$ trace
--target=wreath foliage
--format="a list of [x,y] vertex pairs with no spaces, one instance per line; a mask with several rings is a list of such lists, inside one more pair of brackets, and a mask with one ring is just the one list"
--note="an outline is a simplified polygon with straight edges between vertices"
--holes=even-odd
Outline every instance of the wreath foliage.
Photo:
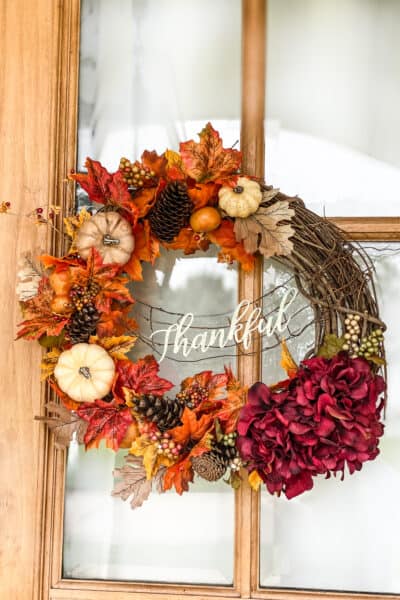
[[[69,174],[88,195],[92,206],[63,220],[71,242],[66,256],[42,255],[38,262],[29,254],[20,272],[19,293],[23,316],[17,337],[38,341],[46,350],[42,363],[43,376],[60,402],[48,402],[46,416],[38,417],[52,429],[57,446],[66,447],[73,438],[88,448],[98,448],[102,441],[112,450],[128,449],[125,466],[115,470],[116,483],[113,494],[131,502],[132,509],[141,505],[153,489],[162,492],[173,487],[180,494],[187,490],[196,473],[210,482],[223,478],[235,488],[239,486],[247,468],[248,480],[255,490],[263,480],[270,493],[284,493],[289,499],[312,488],[314,476],[358,471],[364,462],[376,457],[382,429],[384,379],[379,372],[384,364],[383,330],[374,290],[371,264],[362,249],[346,240],[342,232],[329,221],[311,212],[298,197],[290,197],[241,171],[241,153],[234,148],[224,148],[218,132],[208,122],[196,141],[182,142],[179,152],[144,152],[140,160],[121,159],[119,169],[111,174],[97,161],[86,159],[87,172]],[[130,361],[128,354],[138,339],[138,325],[130,315],[133,302],[130,283],[143,280],[142,262],[155,264],[161,247],[190,254],[207,250],[212,243],[219,248],[218,261],[230,264],[236,261],[245,272],[253,270],[257,254],[276,260],[294,275],[298,289],[314,310],[315,344],[298,367],[282,343],[282,361],[289,378],[271,387],[257,381],[248,391],[228,366],[222,374],[204,370],[184,380],[176,397],[167,396],[174,384],[159,376],[159,365],[153,355]]]

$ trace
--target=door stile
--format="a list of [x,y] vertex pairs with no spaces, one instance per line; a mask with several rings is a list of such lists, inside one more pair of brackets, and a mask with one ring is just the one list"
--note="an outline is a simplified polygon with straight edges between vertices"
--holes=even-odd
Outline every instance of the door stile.
[[[243,171],[257,177],[264,178],[264,130],[265,108],[265,75],[266,61],[265,57],[266,39],[266,0],[243,0],[242,5],[242,103],[241,126],[241,147],[243,159]],[[237,509],[238,513],[238,524],[236,536],[235,568],[236,582],[242,597],[249,598],[258,585],[259,539],[259,495],[253,491],[247,482],[246,474],[244,471],[242,485],[237,493],[238,499]],[[261,341],[259,335],[253,339],[249,354],[239,354],[238,365],[239,377],[242,383],[249,386],[260,378],[260,357]],[[249,300],[257,305],[262,294],[262,260],[258,257],[254,272],[248,273],[241,270],[239,277],[239,298]]]

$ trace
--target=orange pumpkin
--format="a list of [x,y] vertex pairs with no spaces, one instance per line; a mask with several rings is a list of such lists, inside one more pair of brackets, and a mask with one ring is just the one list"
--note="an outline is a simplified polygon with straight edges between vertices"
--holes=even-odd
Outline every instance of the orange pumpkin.
[[65,294],[60,295],[56,295],[53,299],[51,303],[51,308],[52,312],[59,314],[64,314],[72,311],[72,307],[69,296]]
[[71,275],[69,270],[65,270],[58,272],[54,271],[49,277],[49,281],[50,285],[57,296],[63,296],[68,294],[72,284]]

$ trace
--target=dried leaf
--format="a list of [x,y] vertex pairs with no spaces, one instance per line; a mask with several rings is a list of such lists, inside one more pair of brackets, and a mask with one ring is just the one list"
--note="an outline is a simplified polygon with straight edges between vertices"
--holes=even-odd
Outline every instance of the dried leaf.
[[280,363],[282,367],[286,372],[289,377],[290,378],[294,377],[297,373],[298,367],[291,354],[288,348],[285,340],[282,340],[281,345],[281,363]]
[[199,134],[200,142],[198,143],[192,140],[180,144],[180,151],[185,171],[188,176],[200,183],[206,183],[211,181],[224,184],[236,181],[237,177],[237,172],[240,166],[241,160],[241,153],[237,150],[231,148],[225,149],[222,145],[222,141],[217,131],[212,126],[209,122]]
[[60,318],[59,320],[55,320],[55,315],[51,312],[45,312],[40,316],[23,321],[20,325],[21,329],[17,332],[17,339],[24,338],[28,340],[37,340],[43,336],[59,336],[68,322],[68,318]]
[[43,422],[47,424],[54,435],[55,446],[58,448],[64,448],[68,447],[70,442],[76,433],[76,441],[82,445],[87,427],[87,423],[65,407],[54,402],[48,402],[45,406],[50,413],[54,413],[53,416],[40,417],[36,415],[35,419]]
[[128,454],[125,458],[125,465],[121,468],[116,468],[113,472],[114,477],[121,481],[116,481],[112,496],[119,497],[124,501],[131,497],[130,504],[132,510],[141,506],[148,498],[153,488],[160,493],[163,493],[163,480],[166,470],[164,466],[160,468],[152,480],[147,480],[145,469],[143,465],[143,459],[139,457],[135,457]]
[[317,356],[329,359],[331,358],[340,352],[345,342],[344,337],[338,337],[334,334],[327,334],[324,339],[323,343],[319,349]]
[[66,234],[70,237],[73,243],[72,246],[71,251],[73,250],[74,242],[77,234],[82,225],[86,222],[91,219],[91,214],[84,207],[79,213],[69,217],[64,218],[64,222]]
[[293,249],[293,242],[289,239],[295,233],[290,223],[286,223],[282,224],[282,221],[290,221],[294,214],[294,210],[290,208],[288,201],[279,201],[269,206],[260,206],[256,213],[244,219],[236,218],[234,226],[234,230],[237,241],[242,241],[247,252],[254,254],[257,250],[267,258],[278,255],[283,256],[290,255]]
[[41,380],[45,380],[53,374],[60,355],[61,354],[61,350],[57,348],[53,348],[49,353],[48,351],[41,361],[42,376]]
[[44,274],[44,271],[41,262],[36,257],[43,253],[39,250],[34,253],[30,251],[23,253],[18,263],[17,280],[16,292],[19,300],[25,302],[38,294],[40,282]]
[[98,336],[91,336],[90,343],[98,344],[107,350],[108,354],[115,360],[127,360],[126,354],[132,349],[135,344],[137,340],[137,336],[125,335],[120,336],[106,337],[99,338]]

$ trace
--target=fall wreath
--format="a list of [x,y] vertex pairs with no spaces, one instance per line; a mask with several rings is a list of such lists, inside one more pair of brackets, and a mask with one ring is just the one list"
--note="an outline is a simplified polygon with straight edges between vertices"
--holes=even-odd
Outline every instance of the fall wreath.
[[[122,158],[117,172],[111,174],[98,162],[87,158],[87,172],[69,175],[88,194],[91,206],[63,220],[72,243],[66,256],[41,256],[38,263],[28,254],[20,272],[18,290],[24,317],[17,337],[38,341],[46,350],[42,363],[43,375],[59,400],[46,403],[47,415],[40,417],[54,432],[56,446],[67,447],[72,438],[90,448],[97,448],[102,440],[112,449],[128,448],[125,467],[116,470],[116,485],[113,494],[131,500],[131,507],[140,506],[153,488],[162,491],[174,488],[181,495],[197,475],[212,482],[224,477],[234,487],[239,486],[246,468],[250,483],[256,490],[262,481],[270,492],[293,497],[312,488],[314,476],[358,471],[364,462],[376,457],[382,429],[384,378],[379,372],[384,368],[383,323],[379,317],[370,262],[361,248],[347,241],[341,231],[331,223],[309,211],[298,197],[289,197],[240,171],[241,153],[233,148],[224,148],[218,132],[208,123],[199,135],[200,140],[181,143],[179,152],[144,152],[139,162]],[[297,287],[314,310],[315,344],[308,356],[297,367],[283,342],[283,363],[289,378],[270,387],[258,381],[248,391],[227,366],[224,373],[201,372],[182,381],[176,397],[166,395],[176,384],[158,376],[159,364],[152,355],[133,362],[126,356],[137,340],[137,325],[129,314],[134,303],[129,284],[142,279],[142,262],[155,263],[161,246],[189,254],[208,249],[211,243],[219,247],[219,262],[238,262],[243,270],[252,271],[257,253],[278,261],[295,276]],[[38,222],[48,222],[54,215],[54,206],[47,218],[40,207],[34,215]]]

